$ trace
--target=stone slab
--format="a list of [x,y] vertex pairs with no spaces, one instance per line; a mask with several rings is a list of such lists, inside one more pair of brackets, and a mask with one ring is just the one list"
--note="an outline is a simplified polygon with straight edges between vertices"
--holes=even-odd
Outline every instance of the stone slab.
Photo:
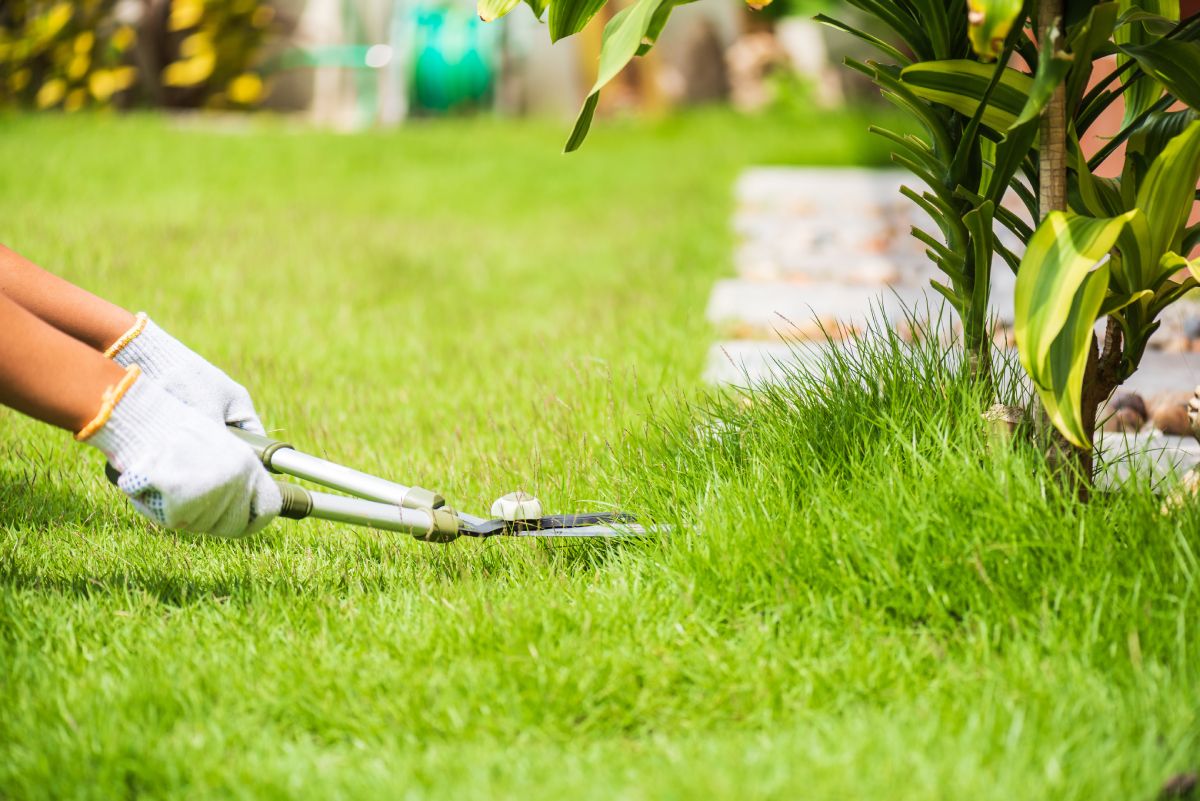
[[[747,279],[793,281],[840,281],[848,283],[922,284],[939,275],[925,254],[925,246],[909,234],[914,225],[936,234],[936,227],[916,204],[899,194],[900,185],[919,186],[915,178],[903,171],[836,168],[799,168],[769,167],[744,170],[735,187],[736,210],[732,221],[737,243],[733,257],[738,275]],[[1020,243],[1002,227],[998,232],[1005,245],[1020,254]],[[1009,272],[1007,266],[997,257],[993,272]]]
[[793,284],[726,279],[717,282],[710,297],[706,314],[708,320],[716,325],[769,332],[777,331],[786,336],[791,332],[805,336],[819,335],[818,322],[829,329],[839,325],[864,331],[872,317],[882,313],[890,323],[903,319],[905,309],[922,308],[930,303],[923,288],[900,286],[886,287],[855,285],[832,282]]
[[[817,375],[828,344],[819,342],[762,342],[739,340],[729,340],[710,347],[704,376],[709,383],[741,387],[751,387],[780,382],[785,376],[800,372]],[[1021,386],[1007,386],[1005,395],[1018,396],[1029,394],[1033,389],[1018,371],[1015,379],[1021,381]],[[836,346],[853,352],[857,348],[851,339]],[[1011,381],[1015,376],[1006,373],[1004,378]],[[954,361],[956,353],[951,351],[949,358]],[[997,358],[1006,358],[1003,354]]]
[[[705,376],[712,383],[744,386],[779,380],[786,370],[796,367],[815,367],[827,346],[821,342],[793,342],[732,340],[716,344],[710,349]],[[1200,353],[1168,353],[1148,350],[1143,357],[1140,368],[1120,389],[1137,393],[1148,399],[1166,392],[1190,392],[1200,385]],[[1015,360],[1015,352],[1008,355]]]
[[755,167],[744,170],[735,183],[734,196],[739,208],[781,210],[801,214],[820,214],[838,206],[854,210],[902,208],[912,204],[898,193],[902,184],[919,185],[919,180],[903,170],[880,170],[838,167]]
[[1126,480],[1132,475],[1145,476],[1157,481],[1179,476],[1200,465],[1200,445],[1195,438],[1166,435],[1155,432],[1141,432],[1134,434],[1122,434],[1108,433],[1097,439],[1097,455],[1098,483],[1102,486],[1112,486]]
[[[731,279],[717,281],[709,299],[705,318],[727,331],[795,333],[799,338],[820,336],[814,322],[819,322],[829,328],[839,325],[851,330],[862,330],[882,312],[885,319],[893,324],[910,316],[920,320],[949,319],[943,298],[926,284],[860,284],[832,281],[793,283]],[[1015,282],[1010,274],[997,276],[990,301],[993,316],[1004,323],[1011,322]]]

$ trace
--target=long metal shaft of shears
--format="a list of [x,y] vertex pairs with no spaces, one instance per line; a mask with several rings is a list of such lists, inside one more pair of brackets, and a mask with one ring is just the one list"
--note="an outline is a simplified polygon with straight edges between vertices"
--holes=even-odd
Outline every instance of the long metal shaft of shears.
[[294,484],[278,482],[284,498],[280,516],[292,519],[317,518],[407,533],[431,541],[448,541],[460,536],[484,537],[498,535],[532,537],[620,537],[647,534],[645,528],[623,515],[562,516],[539,522],[505,523],[447,509],[440,494],[418,487],[410,487],[295,450],[290,444],[230,426],[230,431],[250,445],[268,470],[308,481],[346,493],[351,497],[309,490]]

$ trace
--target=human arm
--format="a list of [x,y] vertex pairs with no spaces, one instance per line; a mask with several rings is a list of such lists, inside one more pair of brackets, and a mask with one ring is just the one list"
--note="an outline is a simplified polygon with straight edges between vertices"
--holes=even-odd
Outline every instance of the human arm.
[[0,293],[53,327],[99,351],[103,352],[136,323],[134,314],[67,281],[41,268],[8,248],[0,244]]
[[73,432],[81,429],[96,415],[106,389],[117,384],[125,374],[125,369],[92,348],[41,319],[32,312],[5,295],[0,294],[0,385],[0,402],[36,419]]
[[123,474],[119,485],[138,510],[162,526],[239,537],[261,529],[279,512],[279,491],[252,451],[217,422],[186,405],[133,367],[127,369],[43,320],[0,293],[0,402],[32,417],[76,433],[80,440],[99,449]]
[[260,434],[265,432],[247,390],[143,315],[136,315],[45,270],[0,244],[0,293],[52,327],[104,354],[123,368],[136,364],[174,396],[218,422],[235,425]]

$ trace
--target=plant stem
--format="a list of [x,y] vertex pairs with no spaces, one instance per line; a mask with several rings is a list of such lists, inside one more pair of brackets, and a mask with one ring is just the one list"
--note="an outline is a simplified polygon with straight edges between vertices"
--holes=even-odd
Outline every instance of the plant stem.
[[[1055,89],[1040,121],[1038,208],[1043,220],[1051,211],[1067,210],[1067,127],[1066,84],[1062,81]],[[1035,393],[1033,415],[1034,431],[1050,462],[1054,465],[1066,481],[1075,483],[1081,500],[1086,501],[1090,494],[1093,465],[1092,447],[1077,448],[1054,427]],[[1064,0],[1038,0],[1037,15],[1040,57],[1048,58],[1064,13]],[[1094,338],[1084,379],[1082,411],[1085,432],[1090,440],[1094,432],[1096,405],[1093,401],[1100,388],[1097,383],[1099,355]]]
[[[1051,211],[1067,209],[1067,166],[1066,87],[1065,80],[1056,87],[1041,118],[1040,127],[1039,174],[1039,201],[1040,213],[1043,218]],[[1064,7],[1064,0],[1038,0],[1039,40],[1044,57],[1049,57],[1048,49],[1052,47],[1052,35],[1061,23]]]

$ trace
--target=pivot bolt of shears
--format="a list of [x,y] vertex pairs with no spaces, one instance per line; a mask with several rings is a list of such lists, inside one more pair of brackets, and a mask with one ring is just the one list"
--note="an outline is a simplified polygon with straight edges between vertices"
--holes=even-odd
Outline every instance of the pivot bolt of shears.
[[543,515],[541,502],[537,498],[522,491],[518,491],[506,495],[496,500],[491,507],[491,514],[495,517],[510,522],[515,522],[540,519]]

